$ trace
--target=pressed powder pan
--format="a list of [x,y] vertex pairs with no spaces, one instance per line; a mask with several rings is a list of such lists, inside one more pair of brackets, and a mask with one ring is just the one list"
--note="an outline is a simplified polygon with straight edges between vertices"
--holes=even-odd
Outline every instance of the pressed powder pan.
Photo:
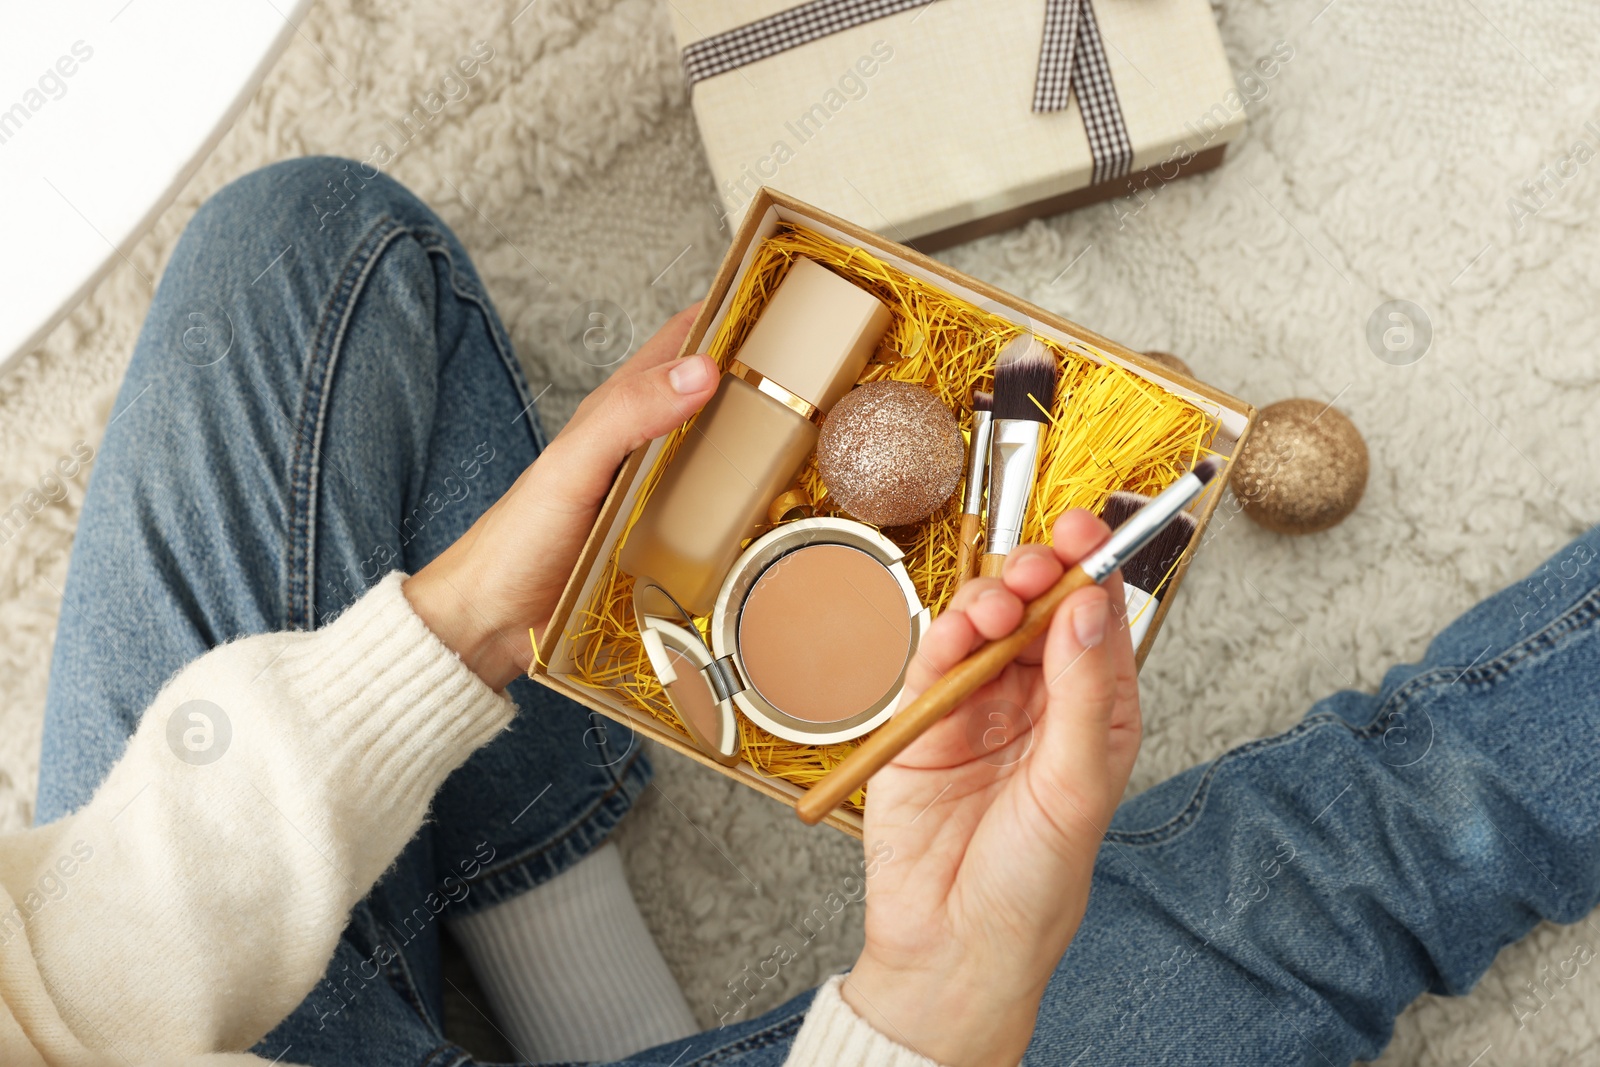
[[900,549],[872,528],[849,519],[812,518],[784,525],[751,543],[723,581],[710,622],[710,649],[684,612],[654,585],[642,581],[634,601],[647,652],[681,720],[701,749],[724,763],[736,762],[737,736],[733,707],[776,736],[802,743],[825,744],[859,737],[887,719],[896,707],[907,669],[929,618],[905,569]]
[[856,548],[837,544],[810,544],[792,551],[765,569],[745,596],[738,628],[739,655],[747,681],[768,703],[795,718],[820,725],[838,723],[867,708],[876,706],[900,681],[911,643],[912,622],[904,595],[893,573],[875,558]]

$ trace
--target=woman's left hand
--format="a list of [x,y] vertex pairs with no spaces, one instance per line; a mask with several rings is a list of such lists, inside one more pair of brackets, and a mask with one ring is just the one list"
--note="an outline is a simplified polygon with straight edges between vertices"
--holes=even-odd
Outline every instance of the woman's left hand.
[[583,400],[572,419],[502,497],[452,546],[406,581],[404,592],[427,625],[494,689],[499,690],[528,670],[534,655],[529,628],[542,635],[620,465],[632,450],[685,422],[711,398],[719,378],[714,364],[704,355],[675,360],[697,309],[697,304],[676,315],[602,385]]
[[[875,861],[865,920],[865,945],[840,994],[875,1029],[941,1063],[961,1067],[1016,1064],[1029,1043],[1043,992],[1085,914],[1096,856],[1138,752],[1141,724],[1134,650],[1125,623],[1120,576],[1076,591],[1058,607],[1047,633],[871,779],[864,828]],[[1011,634],[1022,619],[1025,606],[1105,540],[1111,530],[1087,511],[1072,511],[1055,523],[1052,545],[1022,545],[1009,556],[1001,576],[966,582],[924,636],[907,680],[906,700],[928,687],[984,642]]]

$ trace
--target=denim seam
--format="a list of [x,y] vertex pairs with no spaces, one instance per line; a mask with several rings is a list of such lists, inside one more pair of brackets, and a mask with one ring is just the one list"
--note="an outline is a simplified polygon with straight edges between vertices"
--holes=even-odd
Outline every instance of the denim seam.
[[1545,627],[1483,664],[1462,669],[1452,666],[1435,667],[1408,680],[1385,699],[1367,725],[1353,732],[1362,737],[1370,737],[1388,717],[1392,706],[1425,690],[1438,687],[1447,676],[1450,680],[1445,687],[1461,684],[1487,686],[1498,682],[1520,664],[1540,653],[1555,648],[1560,640],[1600,615],[1600,586],[1596,586]]
[[491,868],[484,869],[470,879],[464,879],[465,884],[472,886],[513,870],[543,856],[565,844],[569,839],[583,830],[604,805],[621,791],[627,783],[629,773],[637,763],[642,754],[642,750],[631,757],[616,776],[612,786],[581,813],[572,819],[564,829],[544,843],[504,861]]
[[365,937],[373,945],[388,945],[392,949],[391,958],[383,965],[381,973],[387,985],[419,1018],[428,1031],[443,1040],[442,1020],[435,1018],[429,1010],[408,960],[403,952],[398,951],[398,944],[394,939],[399,934],[393,927],[381,922],[364,900],[353,909],[349,924],[360,926]]
[[706,1055],[690,1060],[689,1064],[714,1064],[726,1061],[730,1057],[771,1047],[786,1039],[791,1039],[798,1031],[805,1018],[806,1012],[788,1017],[768,1027],[740,1039],[732,1044],[709,1051]]
[[1105,841],[1129,845],[1143,845],[1163,843],[1194,823],[1203,809],[1211,782],[1222,767],[1260,752],[1294,742],[1322,727],[1332,725],[1346,725],[1333,712],[1323,712],[1309,716],[1288,730],[1268,737],[1255,740],[1229,750],[1213,760],[1195,787],[1190,799],[1183,809],[1159,826],[1143,830],[1131,831],[1108,830],[1104,836]]
[[[391,964],[395,969],[391,986],[398,986],[397,992],[422,1021],[429,1031],[443,1039],[442,1018],[436,1018],[430,1010],[409,960],[404,953],[397,951]],[[387,929],[378,926],[374,916],[372,922],[385,938],[398,933],[392,927]],[[399,945],[390,945],[398,950]]]
[[[387,213],[379,217],[358,243],[337,280],[319,321],[308,355],[289,485],[289,559],[286,571],[289,585],[285,599],[290,627],[305,629],[314,628],[315,545],[318,489],[321,479],[318,461],[333,379],[350,320],[368,278],[396,237],[411,236],[426,255],[443,257],[448,267],[452,293],[475,305],[526,413],[532,405],[524,375],[488,302],[487,296],[458,269],[455,257],[443,235],[431,227],[407,225]],[[543,431],[535,415],[528,413],[528,431],[538,449],[544,447]],[[307,424],[314,405],[316,417]]]
[[538,451],[542,451],[546,443],[541,425],[531,410],[534,400],[510,342],[497,318],[492,312],[488,297],[473,280],[458,269],[454,254],[443,234],[433,228],[419,226],[408,228],[427,254],[441,256],[448,266],[452,291],[458,296],[476,305],[498,354],[523,404],[522,410],[528,415],[529,430]]
[[1481,666],[1462,669],[1452,666],[1435,667],[1408,680],[1385,698],[1367,724],[1358,728],[1332,712],[1321,712],[1307,717],[1288,731],[1244,744],[1221,755],[1209,765],[1184,808],[1160,826],[1138,831],[1107,831],[1103,840],[1132,846],[1160,844],[1169,841],[1198,820],[1217,772],[1224,766],[1261,751],[1300,739],[1322,725],[1342,725],[1356,738],[1365,740],[1375,736],[1395,705],[1449,678],[1449,686],[1466,680],[1468,684],[1487,685],[1505,676],[1518,664],[1543,651],[1553,648],[1559,640],[1600,615],[1600,586],[1596,586],[1545,627]]
[[473,1062],[471,1056],[458,1045],[452,1042],[447,1041],[428,1051],[418,1063],[418,1067],[466,1067]]
[[361,239],[340,274],[319,321],[307,358],[308,364],[300,401],[294,456],[290,467],[286,607],[290,628],[309,630],[315,627],[313,596],[315,573],[317,494],[320,483],[320,448],[331,384],[349,321],[360,293],[385,248],[406,230],[386,214],[380,217]]

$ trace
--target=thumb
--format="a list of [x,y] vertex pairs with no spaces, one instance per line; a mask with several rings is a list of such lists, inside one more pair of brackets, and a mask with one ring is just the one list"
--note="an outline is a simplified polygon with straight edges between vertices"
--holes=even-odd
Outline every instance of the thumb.
[[557,453],[559,461],[544,465],[557,477],[546,488],[577,504],[590,504],[604,496],[618,467],[633,450],[683,424],[700,410],[715,392],[720,377],[714,364],[706,355],[694,355],[662,363],[623,377],[615,377],[585,401],[586,408],[551,443],[547,451]]
[[1041,804],[1052,808],[1050,822],[1070,835],[1097,842],[1112,815],[1110,772],[1107,759],[1110,729],[1118,692],[1117,674],[1109,645],[1111,616],[1109,592],[1101,586],[1092,586],[1075,592],[1057,609],[1046,637],[1042,669],[1047,692],[1046,726],[1028,770],[1044,779],[1036,793]]

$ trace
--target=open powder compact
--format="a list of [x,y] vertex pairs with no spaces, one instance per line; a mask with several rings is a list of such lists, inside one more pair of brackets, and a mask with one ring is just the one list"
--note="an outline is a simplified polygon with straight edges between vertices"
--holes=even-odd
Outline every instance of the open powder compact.
[[709,624],[709,647],[689,616],[657,585],[642,581],[635,591],[635,609],[648,657],[681,721],[701,749],[726,764],[737,761],[738,739],[734,708],[776,736],[801,743],[824,744],[860,737],[885,721],[895,711],[910,662],[930,618],[906,572],[900,548],[870,527],[847,519],[826,517],[790,522],[749,544],[723,582]]

